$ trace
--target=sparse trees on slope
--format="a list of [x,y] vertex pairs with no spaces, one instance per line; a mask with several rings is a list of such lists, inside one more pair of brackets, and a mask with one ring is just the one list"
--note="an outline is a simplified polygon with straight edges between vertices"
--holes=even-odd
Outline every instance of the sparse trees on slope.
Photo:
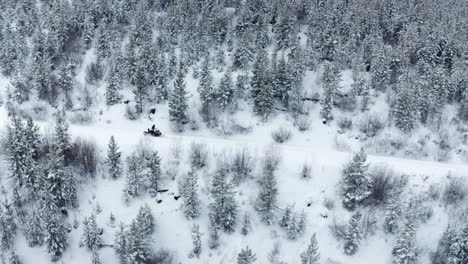
[[362,148],[360,152],[355,154],[352,160],[345,167],[342,172],[341,193],[343,198],[342,203],[344,207],[350,210],[354,210],[361,202],[369,196],[370,192],[370,183],[368,177],[368,165],[366,162],[367,158],[366,154]]

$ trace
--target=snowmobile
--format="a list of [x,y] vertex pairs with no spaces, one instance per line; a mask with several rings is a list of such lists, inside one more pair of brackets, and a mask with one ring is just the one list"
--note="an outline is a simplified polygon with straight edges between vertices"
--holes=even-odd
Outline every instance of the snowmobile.
[[155,128],[155,125],[153,125],[151,129],[149,129],[146,131],[144,131],[144,135],[150,135],[155,137],[159,137],[162,136],[162,132],[158,129]]

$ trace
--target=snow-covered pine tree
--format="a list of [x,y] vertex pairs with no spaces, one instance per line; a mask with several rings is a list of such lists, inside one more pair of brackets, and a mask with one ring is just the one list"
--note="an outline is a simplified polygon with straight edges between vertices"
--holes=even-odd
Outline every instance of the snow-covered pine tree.
[[387,206],[384,221],[384,231],[387,233],[395,234],[397,232],[398,228],[399,219],[401,218],[402,211],[400,199],[397,197],[393,197]]
[[302,252],[300,256],[301,258],[301,264],[318,264],[320,259],[320,256],[318,250],[318,245],[317,241],[316,234],[314,233],[311,238],[310,243],[306,249]]
[[179,69],[174,85],[174,88],[171,94],[169,102],[169,112],[170,120],[175,122],[178,129],[181,130],[184,124],[188,123],[187,109],[188,111],[188,100],[185,81],[184,82],[185,75],[182,69]]
[[143,229],[139,221],[134,220],[131,224],[128,231],[127,236],[127,246],[126,263],[139,264],[146,264],[150,259],[152,254],[150,245],[147,238],[147,235]]
[[92,249],[91,264],[101,264],[101,261],[99,257],[98,251],[95,248],[93,251]]
[[155,197],[160,188],[160,184],[162,180],[161,161],[161,159],[157,151],[153,151],[147,159],[146,167],[149,169],[149,174],[147,175],[149,184],[148,189],[149,192],[152,197]]
[[13,248],[14,238],[16,234],[17,229],[17,225],[16,225],[14,213],[11,204],[7,201],[2,204],[2,207],[0,213],[0,247],[2,250],[2,252],[6,252]]
[[135,84],[135,88],[133,89],[134,99],[135,97],[136,107],[137,113],[142,113],[146,100],[147,102],[148,96],[148,89],[143,67],[140,63],[136,68],[134,84]]
[[154,231],[154,226],[155,226],[153,213],[152,213],[151,209],[148,204],[146,204],[141,207],[140,207],[136,220],[140,226],[141,229],[143,233],[147,236],[151,235]]
[[167,100],[168,98],[168,75],[166,61],[164,54],[160,54],[158,57],[158,61],[157,70],[156,76],[154,76],[155,80],[154,88],[157,102],[161,102]]
[[414,212],[412,212],[413,208],[409,208],[410,211],[407,217],[404,225],[398,235],[396,243],[392,251],[393,259],[393,264],[413,264],[417,263],[418,255],[418,249],[415,243],[415,238],[417,226],[417,220]]
[[251,223],[250,216],[251,215],[246,212],[244,215],[243,219],[242,224],[241,234],[245,236],[249,234],[252,228]]
[[287,72],[289,71],[288,66],[285,59],[284,60],[284,56],[281,56],[277,64],[276,69],[273,74],[273,88],[275,97],[279,99],[286,107],[287,107],[289,94],[292,88],[292,83],[290,79],[290,74]]
[[285,49],[289,48],[295,35],[294,30],[295,21],[293,21],[294,16],[293,15],[288,13],[288,9],[282,12],[284,12],[279,19],[278,23],[275,24],[275,29],[274,31],[276,35],[276,44],[278,48],[282,50]]
[[341,189],[341,193],[343,198],[342,203],[345,208],[350,210],[354,210],[361,202],[369,196],[371,184],[368,178],[368,165],[366,162],[367,156],[363,148],[360,152],[356,153],[351,161],[347,164],[345,166],[342,172]]
[[460,239],[459,235],[457,231],[453,226],[449,225],[446,230],[443,234],[439,241],[436,252],[432,253],[431,256],[432,264],[452,264],[462,263],[458,256],[459,250],[461,245],[460,243]]
[[257,199],[256,209],[259,213],[262,221],[268,225],[272,224],[274,220],[274,213],[277,208],[278,196],[278,188],[276,178],[273,171],[265,168],[263,174],[259,181],[260,185],[260,192]]
[[67,235],[67,229],[59,212],[49,211],[45,215],[44,225],[45,239],[45,243],[47,247],[48,252],[51,256],[52,261],[56,261],[60,259],[68,246]]
[[44,220],[42,218],[38,209],[34,207],[33,211],[27,215],[27,220],[26,220],[28,224],[24,227],[24,231],[28,244],[30,247],[41,246],[44,242],[44,235],[43,224]]
[[237,204],[235,200],[233,186],[228,180],[228,175],[227,171],[223,168],[219,168],[215,173],[212,180],[211,187],[211,193],[213,201],[210,206],[210,218],[213,224],[220,227],[227,232],[233,232],[235,228],[236,224],[237,216]]
[[220,235],[219,234],[219,230],[218,226],[215,225],[217,224],[212,223],[212,220],[210,220],[211,226],[210,225],[209,242],[208,240],[209,248],[211,249],[215,249],[219,247],[219,239]]
[[118,257],[121,264],[126,264],[126,260],[128,252],[128,233],[123,223],[120,223],[120,224],[114,238],[114,250]]
[[58,76],[57,85],[59,86],[59,90],[64,93],[66,103],[65,105],[67,109],[71,109],[73,107],[73,103],[71,98],[71,94],[73,91],[75,83],[74,82],[74,64],[70,62],[68,62],[61,66],[58,71]]
[[[467,263],[468,259],[468,222],[466,219],[466,215],[468,214],[468,210],[464,215],[465,215],[465,220],[462,226],[462,228],[459,235],[458,243],[456,243],[451,246],[450,253],[450,257],[452,260],[457,260],[461,261],[459,263],[463,263]],[[459,264],[457,263],[459,262],[449,262],[451,263],[449,264],[454,263]]]
[[119,92],[120,89],[121,91],[121,79],[119,71],[118,66],[114,60],[111,60],[109,68],[109,73],[107,77],[106,94],[106,104],[108,105],[112,105],[116,104],[120,102],[122,97]]
[[138,197],[142,193],[143,189],[143,184],[142,165],[140,160],[136,154],[133,154],[127,158],[127,172],[126,183],[123,194],[123,197],[126,202],[128,202],[133,198]]
[[322,87],[324,92],[321,111],[320,113],[323,120],[328,121],[334,119],[331,112],[333,108],[333,104],[334,98],[339,88],[339,83],[340,75],[337,68],[335,64],[329,62],[325,62],[323,68],[324,68],[323,73],[321,79],[322,83]]
[[235,99],[234,98],[235,96],[234,89],[232,81],[232,73],[230,69],[228,69],[222,78],[221,81],[218,91],[218,95],[217,100],[222,110],[230,109],[233,109]]
[[286,228],[290,222],[293,217],[293,205],[288,205],[285,209],[283,213],[283,215],[279,223],[279,226],[283,228]]
[[360,212],[355,212],[357,213],[354,213],[350,220],[349,225],[347,228],[344,239],[345,241],[344,248],[344,252],[348,255],[353,255],[358,251],[359,243],[362,238],[362,231],[360,227],[360,221],[362,216]]
[[256,258],[256,256],[248,246],[246,248],[242,249],[240,253],[238,254],[237,263],[238,264],[251,264],[255,262]]
[[54,144],[63,156],[63,162],[66,167],[71,161],[71,154],[70,152],[71,148],[71,144],[70,135],[68,130],[69,126],[66,120],[66,115],[64,109],[60,109],[55,113]]
[[102,244],[101,231],[96,222],[96,218],[94,214],[92,214],[89,218],[85,217],[83,221],[83,230],[80,241],[80,246],[82,246],[86,247],[89,251],[94,251],[101,247]]
[[274,92],[271,84],[269,78],[270,73],[268,69],[268,60],[267,55],[265,50],[260,49],[257,55],[257,59],[255,63],[252,71],[253,75],[251,82],[251,87],[252,95],[254,103],[254,112],[258,115],[265,119],[266,119],[271,112],[273,108],[274,98]]
[[199,85],[198,90],[200,96],[201,104],[201,116],[205,122],[211,120],[214,113],[213,105],[215,98],[214,99],[213,79],[210,68],[209,61],[209,55],[207,55],[202,62],[200,77],[200,81]]
[[401,130],[406,133],[411,132],[416,126],[416,118],[418,114],[416,104],[416,95],[413,86],[403,78],[401,78],[398,83],[397,99],[393,111],[395,123],[395,126]]
[[198,175],[192,169],[183,179],[181,186],[181,190],[180,192],[182,196],[183,202],[183,210],[185,215],[188,219],[192,219],[198,217],[200,213],[201,202],[199,198],[198,189]]
[[61,150],[59,149],[59,145],[52,145],[50,151],[47,155],[47,162],[45,166],[45,173],[46,177],[41,190],[43,197],[45,198],[44,205],[51,209],[52,211],[57,212],[57,210],[66,206],[67,194],[65,191],[65,183],[67,175],[65,171],[64,162],[64,157]]
[[200,256],[202,249],[201,238],[201,234],[199,226],[199,225],[194,224],[192,228],[192,240],[193,248],[192,252],[197,258]]
[[101,20],[97,28],[96,41],[97,57],[99,62],[100,61],[109,57],[110,57],[111,51],[111,38],[109,30],[107,24],[105,20]]
[[107,157],[106,162],[108,166],[109,170],[109,175],[114,179],[115,179],[119,178],[122,173],[122,171],[121,152],[120,152],[116,142],[114,136],[111,136],[108,146]]

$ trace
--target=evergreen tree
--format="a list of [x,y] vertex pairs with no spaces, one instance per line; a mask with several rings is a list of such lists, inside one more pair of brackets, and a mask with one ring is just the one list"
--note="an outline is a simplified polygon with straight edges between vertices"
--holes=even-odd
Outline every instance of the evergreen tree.
[[[415,244],[416,225],[416,221],[414,213],[410,212],[408,217],[407,217],[406,221],[399,234],[395,245],[392,251],[393,259],[393,264],[412,264],[417,263],[418,255],[418,249]],[[410,208],[410,210],[415,210],[413,209]]]
[[47,155],[47,163],[45,169],[45,181],[42,188],[44,188],[42,191],[45,199],[44,204],[45,205],[52,210],[55,211],[66,206],[67,194],[65,189],[66,185],[65,182],[68,175],[65,171],[64,164],[64,157],[61,150],[58,149],[58,145],[53,145],[50,151]]
[[177,126],[180,127],[188,121],[187,113],[188,107],[187,101],[188,99],[185,84],[183,71],[180,69],[178,72],[174,85],[174,88],[170,97],[169,104],[169,115],[171,121],[175,121]]
[[149,172],[148,177],[149,185],[148,190],[151,196],[155,197],[159,189],[160,182],[162,181],[161,163],[161,159],[157,151],[155,151],[151,153],[149,158],[147,158],[147,168],[149,168]]
[[[210,228],[209,246],[210,249],[214,249],[218,248],[219,244],[219,236],[218,225],[217,227],[215,223],[213,226],[213,222]],[[210,222],[212,222],[211,220]]]
[[137,108],[137,113],[142,113],[145,102],[147,100],[148,96],[148,88],[147,86],[143,68],[142,65],[138,65],[136,69],[135,77],[134,84],[135,82],[135,87],[133,91],[134,97],[135,97],[135,101],[137,105],[136,110]]
[[209,65],[209,56],[207,55],[203,61],[201,70],[200,83],[198,89],[202,106],[201,112],[202,118],[206,121],[211,120],[214,113],[213,105],[215,98],[214,99],[213,79]]
[[184,177],[181,188],[181,193],[183,200],[183,208],[185,216],[189,219],[192,219],[198,217],[200,213],[201,202],[199,198],[198,189],[198,177],[195,171],[191,171]]
[[220,106],[223,110],[225,110],[232,107],[234,103],[234,97],[235,95],[232,80],[232,75],[231,70],[228,69],[223,77],[222,77],[218,92],[218,102]]
[[243,218],[242,225],[241,234],[245,236],[249,234],[252,228],[251,224],[250,215],[247,213],[245,213]]
[[257,59],[254,65],[253,72],[253,76],[251,81],[252,95],[254,103],[254,112],[258,115],[265,119],[266,119],[271,112],[273,107],[273,96],[274,96],[272,87],[269,81],[268,60],[266,54],[264,50],[260,50],[257,56]]
[[147,236],[151,235],[154,231],[154,217],[152,212],[148,204],[143,205],[145,206],[140,207],[136,220],[139,225],[140,228],[144,235]]
[[116,104],[120,102],[122,97],[119,93],[119,90],[121,90],[121,79],[119,76],[119,72],[118,67],[115,62],[111,61],[109,73],[107,78],[106,95],[106,104],[108,105],[112,105]]
[[354,210],[356,206],[369,196],[370,192],[370,183],[368,177],[368,164],[366,164],[367,156],[362,148],[360,152],[355,154],[352,160],[345,167],[342,172],[341,189],[341,193],[343,198],[342,202],[344,207],[350,210]]
[[290,80],[290,76],[288,72],[289,70],[285,60],[283,56],[282,56],[277,64],[276,68],[273,75],[273,88],[276,99],[277,98],[285,105],[287,106],[289,94],[291,92],[292,88],[292,81]]
[[128,167],[127,172],[126,183],[124,191],[123,197],[126,202],[130,201],[130,199],[137,197],[142,193],[143,189],[143,184],[142,165],[139,159],[136,154],[132,154],[127,160]]
[[66,101],[66,105],[65,103],[67,109],[72,109],[73,105],[71,98],[71,92],[73,91],[74,87],[74,75],[73,77],[74,71],[73,73],[74,69],[75,66],[71,63],[67,63],[59,68],[58,77],[58,81],[57,85],[61,88],[58,89],[63,92],[65,96]]
[[202,250],[201,237],[200,229],[198,225],[194,225],[192,228],[192,238],[193,248],[192,253],[198,258],[201,253]]
[[24,232],[29,246],[31,247],[40,246],[44,243],[44,239],[43,220],[38,210],[35,208],[33,212],[29,214],[28,213],[27,219],[28,225],[25,226],[25,228]]
[[339,80],[340,76],[338,71],[335,65],[331,63],[324,63],[324,70],[321,78],[322,82],[322,87],[324,91],[324,97],[322,101],[322,108],[320,113],[322,118],[326,121],[333,119],[331,112],[332,111],[334,98],[338,90]]
[[277,44],[278,49],[285,49],[289,48],[290,43],[292,43],[292,40],[294,36],[294,21],[292,21],[293,15],[285,13],[282,17],[281,17],[279,22],[275,25],[276,27],[275,31]]
[[401,206],[399,198],[396,197],[391,199],[386,209],[385,219],[384,220],[384,231],[388,233],[395,234],[395,233],[398,229],[398,223],[402,213]]
[[260,191],[259,195],[257,199],[256,209],[259,213],[261,217],[262,221],[269,225],[273,223],[274,216],[274,212],[276,209],[278,201],[278,190],[277,181],[273,171],[265,169],[262,176],[260,180]]
[[94,214],[92,214],[89,218],[85,217],[83,221],[83,232],[80,241],[80,246],[84,246],[89,250],[93,252],[94,251],[101,247],[102,243],[102,240],[100,236],[101,232],[100,228],[98,227],[96,222],[96,218]]
[[115,235],[114,242],[114,250],[118,256],[121,264],[125,264],[126,263],[126,259],[128,252],[128,233],[123,223],[120,223],[118,230]]
[[65,166],[71,162],[71,152],[70,154],[71,149],[70,136],[68,131],[69,127],[68,123],[66,121],[65,110],[61,109],[56,112],[55,115],[54,143],[57,147],[57,149],[63,157],[64,159],[63,161]]
[[256,258],[255,254],[253,253],[252,253],[251,249],[247,246],[246,248],[241,250],[242,251],[238,254],[237,263],[238,264],[251,264],[255,262]]
[[227,171],[221,168],[216,171],[214,175],[212,180],[211,193],[213,200],[212,204],[210,206],[210,218],[212,222],[216,226],[223,228],[227,232],[233,232],[235,228],[237,217],[237,204],[235,200],[233,187],[231,183],[228,182]]
[[15,221],[14,213],[11,204],[7,202],[3,202],[0,214],[0,247],[4,253],[13,248],[14,238],[16,234],[17,228]]
[[446,231],[445,231],[440,239],[438,244],[437,251],[431,255],[432,264],[447,264],[445,263],[452,264],[461,263],[461,261],[457,255],[458,255],[460,247],[460,238],[458,233],[453,226],[448,226]]
[[300,256],[301,258],[301,264],[318,264],[320,259],[320,256],[318,250],[318,245],[317,240],[315,232],[311,237],[311,241],[306,250],[303,251]]
[[115,179],[119,178],[122,172],[121,152],[120,152],[114,137],[115,136],[111,136],[108,146],[107,158],[106,163],[108,164],[109,170],[109,175],[114,179]]
[[66,249],[68,245],[67,236],[67,229],[63,220],[60,215],[56,212],[49,211],[46,216],[44,229],[45,233],[45,243],[47,247],[48,252],[51,256],[52,261],[56,261],[61,258]]
[[406,133],[411,132],[415,128],[416,124],[416,118],[417,110],[415,106],[415,94],[411,85],[403,80],[400,80],[399,85],[399,89],[397,95],[396,103],[393,112],[395,120],[395,126],[401,130]]
[[111,47],[109,31],[104,20],[101,20],[98,27],[97,26],[96,43],[98,61],[100,61],[109,57],[111,52]]
[[345,236],[344,252],[348,255],[353,255],[357,252],[359,244],[360,239],[361,240],[362,236],[362,232],[360,227],[361,213],[357,212],[352,216],[349,225],[346,231]]
[[146,237],[145,230],[141,227],[139,222],[134,220],[131,224],[129,228],[128,233],[127,248],[126,263],[139,264],[143,264],[148,263],[151,257],[151,248],[148,242]]

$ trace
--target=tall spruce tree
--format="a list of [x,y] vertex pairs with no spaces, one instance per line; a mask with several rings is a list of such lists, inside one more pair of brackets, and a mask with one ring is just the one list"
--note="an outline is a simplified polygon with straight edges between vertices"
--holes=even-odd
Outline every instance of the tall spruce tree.
[[301,258],[301,264],[318,264],[320,259],[320,256],[318,250],[318,245],[317,241],[316,234],[314,233],[311,238],[310,243],[306,249],[302,252],[300,256]]
[[257,199],[256,210],[258,211],[263,222],[269,225],[273,223],[274,218],[274,214],[277,206],[278,200],[278,190],[277,181],[273,171],[265,168],[263,174],[259,182],[260,184],[260,192]]
[[344,252],[348,255],[353,255],[358,251],[359,243],[362,238],[362,232],[360,226],[360,221],[362,216],[360,212],[355,212],[351,218],[344,237],[345,241],[344,248]]
[[199,197],[198,190],[198,175],[192,169],[184,178],[181,187],[181,193],[183,200],[183,210],[185,215],[188,219],[192,219],[198,217],[200,213],[201,202]]
[[410,212],[407,217],[404,225],[398,235],[396,243],[392,251],[393,259],[393,264],[413,264],[417,263],[418,255],[418,248],[416,247],[415,240],[417,220],[414,212],[410,210],[416,210],[413,208],[409,208]]
[[226,170],[220,167],[215,173],[212,180],[211,187],[211,193],[213,201],[210,206],[210,218],[213,223],[221,228],[227,232],[233,232],[235,229],[237,217],[237,204],[235,200],[233,186],[228,180],[228,175]]
[[187,100],[188,100],[185,81],[184,82],[185,75],[182,69],[179,69],[174,85],[174,88],[170,97],[169,104],[169,112],[170,120],[175,122],[177,127],[180,128],[184,124],[188,122],[188,118],[187,114],[188,106]]
[[108,149],[106,162],[108,166],[109,174],[113,179],[115,179],[119,178],[122,172],[121,152],[120,152],[116,142],[114,136],[111,136],[108,146]]
[[352,159],[344,168],[342,172],[341,188],[342,202],[343,205],[346,209],[353,210],[365,199],[370,195],[370,189],[371,185],[368,178],[368,165],[366,162],[367,156],[363,148],[361,151],[355,154]]

